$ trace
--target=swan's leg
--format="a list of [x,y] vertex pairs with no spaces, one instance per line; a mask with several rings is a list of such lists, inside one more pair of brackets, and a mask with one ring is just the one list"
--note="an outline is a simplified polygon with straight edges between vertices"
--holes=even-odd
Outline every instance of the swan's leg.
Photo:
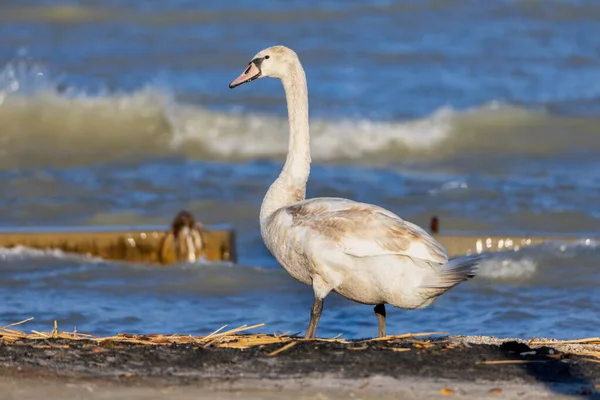
[[378,336],[381,337],[385,337],[386,335],[386,314],[385,305],[383,304],[379,304],[374,307],[374,311],[377,317],[378,321]]
[[315,338],[317,326],[323,309],[324,299],[316,296],[315,297],[311,310],[311,314],[310,321],[304,338],[311,339]]
[[309,324],[306,332],[305,337],[310,339],[315,338],[316,334],[317,326],[323,310],[324,299],[331,290],[331,286],[322,278],[318,275],[312,275],[312,286],[314,291],[315,297],[311,311],[311,315]]

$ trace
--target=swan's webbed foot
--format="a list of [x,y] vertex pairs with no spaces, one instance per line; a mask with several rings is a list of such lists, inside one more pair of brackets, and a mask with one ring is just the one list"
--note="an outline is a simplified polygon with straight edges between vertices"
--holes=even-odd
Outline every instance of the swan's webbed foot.
[[323,309],[324,299],[316,297],[311,309],[311,316],[309,324],[306,333],[304,337],[306,339],[314,339],[316,335],[317,326]]
[[378,321],[378,336],[381,337],[385,337],[386,335],[386,314],[385,305],[383,304],[379,304],[374,307],[374,311],[377,317]]

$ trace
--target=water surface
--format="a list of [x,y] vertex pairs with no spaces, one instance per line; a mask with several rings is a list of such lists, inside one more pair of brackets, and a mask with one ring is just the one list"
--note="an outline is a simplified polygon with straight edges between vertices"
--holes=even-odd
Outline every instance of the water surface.
[[[600,5],[593,1],[497,1],[454,0],[349,2],[332,0],[312,4],[296,1],[224,2],[62,1],[4,1],[0,7],[0,226],[6,229],[28,226],[167,224],[180,209],[189,209],[204,223],[229,223],[238,231],[239,265],[201,263],[164,269],[84,259],[55,252],[37,252],[24,249],[0,250],[0,287],[2,324],[35,316],[26,328],[50,330],[56,318],[62,328],[101,334],[128,332],[207,333],[224,325],[267,323],[264,332],[304,331],[312,298],[311,290],[288,277],[262,245],[257,223],[258,207],[267,188],[280,171],[287,147],[287,117],[282,88],[278,82],[265,79],[232,91],[226,86],[261,48],[282,43],[297,50],[307,72],[310,96],[313,165],[308,196],[340,196],[381,205],[423,226],[433,214],[441,218],[443,231],[467,233],[600,236]],[[600,314],[600,249],[592,245],[546,245],[514,253],[498,254],[483,264],[480,277],[445,294],[429,308],[419,311],[389,310],[389,332],[442,330],[458,334],[575,337],[597,334],[596,316]],[[377,323],[371,309],[333,295],[327,298],[319,335],[375,336]]]

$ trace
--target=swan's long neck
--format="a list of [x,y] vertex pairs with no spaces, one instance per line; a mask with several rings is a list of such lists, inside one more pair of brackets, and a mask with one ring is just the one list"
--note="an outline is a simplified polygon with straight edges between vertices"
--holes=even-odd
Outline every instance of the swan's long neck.
[[305,74],[300,62],[291,66],[288,75],[281,79],[285,91],[288,109],[289,129],[289,141],[288,152],[285,164],[279,176],[269,189],[262,203],[260,214],[260,221],[263,221],[278,209],[301,200],[305,199],[306,189],[306,184],[310,171],[310,145],[308,115],[308,92]]

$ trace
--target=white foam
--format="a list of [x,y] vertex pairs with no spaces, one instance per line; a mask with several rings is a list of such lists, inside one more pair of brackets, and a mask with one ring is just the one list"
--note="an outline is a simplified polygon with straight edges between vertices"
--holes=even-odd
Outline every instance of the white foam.
[[105,261],[103,259],[96,257],[89,257],[84,255],[69,253],[56,249],[47,249],[41,250],[19,245],[17,246],[8,248],[0,247],[0,260],[7,260],[7,261],[28,259],[45,258],[52,258],[70,260],[79,261],[84,260],[89,263],[100,263]]
[[[443,108],[427,118],[404,122],[395,122],[373,121],[362,119],[343,119],[339,120],[311,119],[311,151],[314,159],[326,161],[338,159],[357,159],[366,155],[388,150],[392,153],[395,148],[404,148],[416,150],[428,148],[446,139],[451,132],[454,113],[451,109]],[[287,119],[265,115],[251,115],[214,113],[197,107],[184,106],[172,113],[175,130],[171,144],[174,149],[192,142],[199,142],[207,152],[228,158],[232,157],[245,158],[283,156],[287,150]]]
[[509,259],[498,257],[492,257],[486,259],[480,263],[477,276],[482,278],[504,280],[518,280],[531,278],[536,273],[538,266],[536,262],[531,258]]
[[459,190],[468,189],[468,183],[463,181],[460,181],[455,180],[447,182],[446,182],[442,184],[439,188],[434,188],[429,190],[429,194],[431,195],[435,195],[440,193],[454,191]]
[[[513,153],[532,154],[552,154],[566,151],[568,142],[563,132],[568,131],[572,139],[579,141],[589,148],[599,148],[596,120],[578,121],[578,130],[572,130],[573,121],[494,102],[463,111],[457,111],[447,107],[442,108],[423,118],[404,121],[377,121],[350,118],[334,119],[312,118],[310,124],[312,157],[317,161],[351,160],[360,162],[383,161],[395,161],[403,158],[424,159],[438,158],[463,153],[496,153],[504,155]],[[172,149],[183,149],[192,144],[200,145],[205,153],[223,158],[283,158],[287,152],[288,134],[287,118],[266,115],[211,112],[196,106],[187,106],[178,104],[170,115],[171,124],[174,129],[171,144]]]
[[[60,80],[52,77],[45,68],[21,55],[0,70],[0,117],[22,130],[19,136],[31,136],[30,144],[35,145],[35,137],[61,136],[74,137],[86,135],[87,141],[101,136],[104,143],[122,147],[125,142],[141,141],[146,148],[155,144],[155,150],[169,152],[199,153],[218,158],[282,158],[287,150],[287,118],[267,115],[213,112],[197,105],[177,103],[167,87],[146,86],[133,92],[123,93],[98,92],[93,94],[74,88],[61,87]],[[383,151],[426,149],[446,139],[450,133],[455,112],[445,107],[425,118],[404,122],[346,118],[333,120],[311,119],[311,135],[313,158],[317,160],[356,159]],[[30,109],[34,115],[44,115],[44,121],[34,121]],[[71,146],[78,144],[70,141]]]
[[[168,88],[151,85],[127,93],[103,91],[93,94],[74,88],[62,88],[42,66],[17,59],[0,70],[0,122],[4,128],[0,135],[0,165],[19,166],[36,162],[46,165],[108,161],[155,155],[181,154],[196,158],[230,159],[283,158],[287,151],[287,117],[231,112],[214,112],[200,106],[177,102]],[[314,161],[352,160],[359,163],[386,162],[411,157],[419,159],[479,151],[503,153],[520,152],[550,153],[565,150],[564,130],[573,124],[550,116],[493,102],[483,106],[460,112],[444,107],[423,118],[404,121],[378,121],[356,118],[327,119],[311,118],[311,148]],[[593,120],[577,125],[582,132],[569,128],[571,140],[588,147],[597,146],[597,122]],[[25,156],[33,153],[39,156],[34,160]],[[54,148],[52,154],[44,151],[50,145]]]
[[186,262],[177,264],[177,267],[182,270],[196,270],[200,268],[209,267],[230,268],[238,266],[235,263],[227,261],[211,261],[204,257],[199,257],[196,261],[192,262]]

